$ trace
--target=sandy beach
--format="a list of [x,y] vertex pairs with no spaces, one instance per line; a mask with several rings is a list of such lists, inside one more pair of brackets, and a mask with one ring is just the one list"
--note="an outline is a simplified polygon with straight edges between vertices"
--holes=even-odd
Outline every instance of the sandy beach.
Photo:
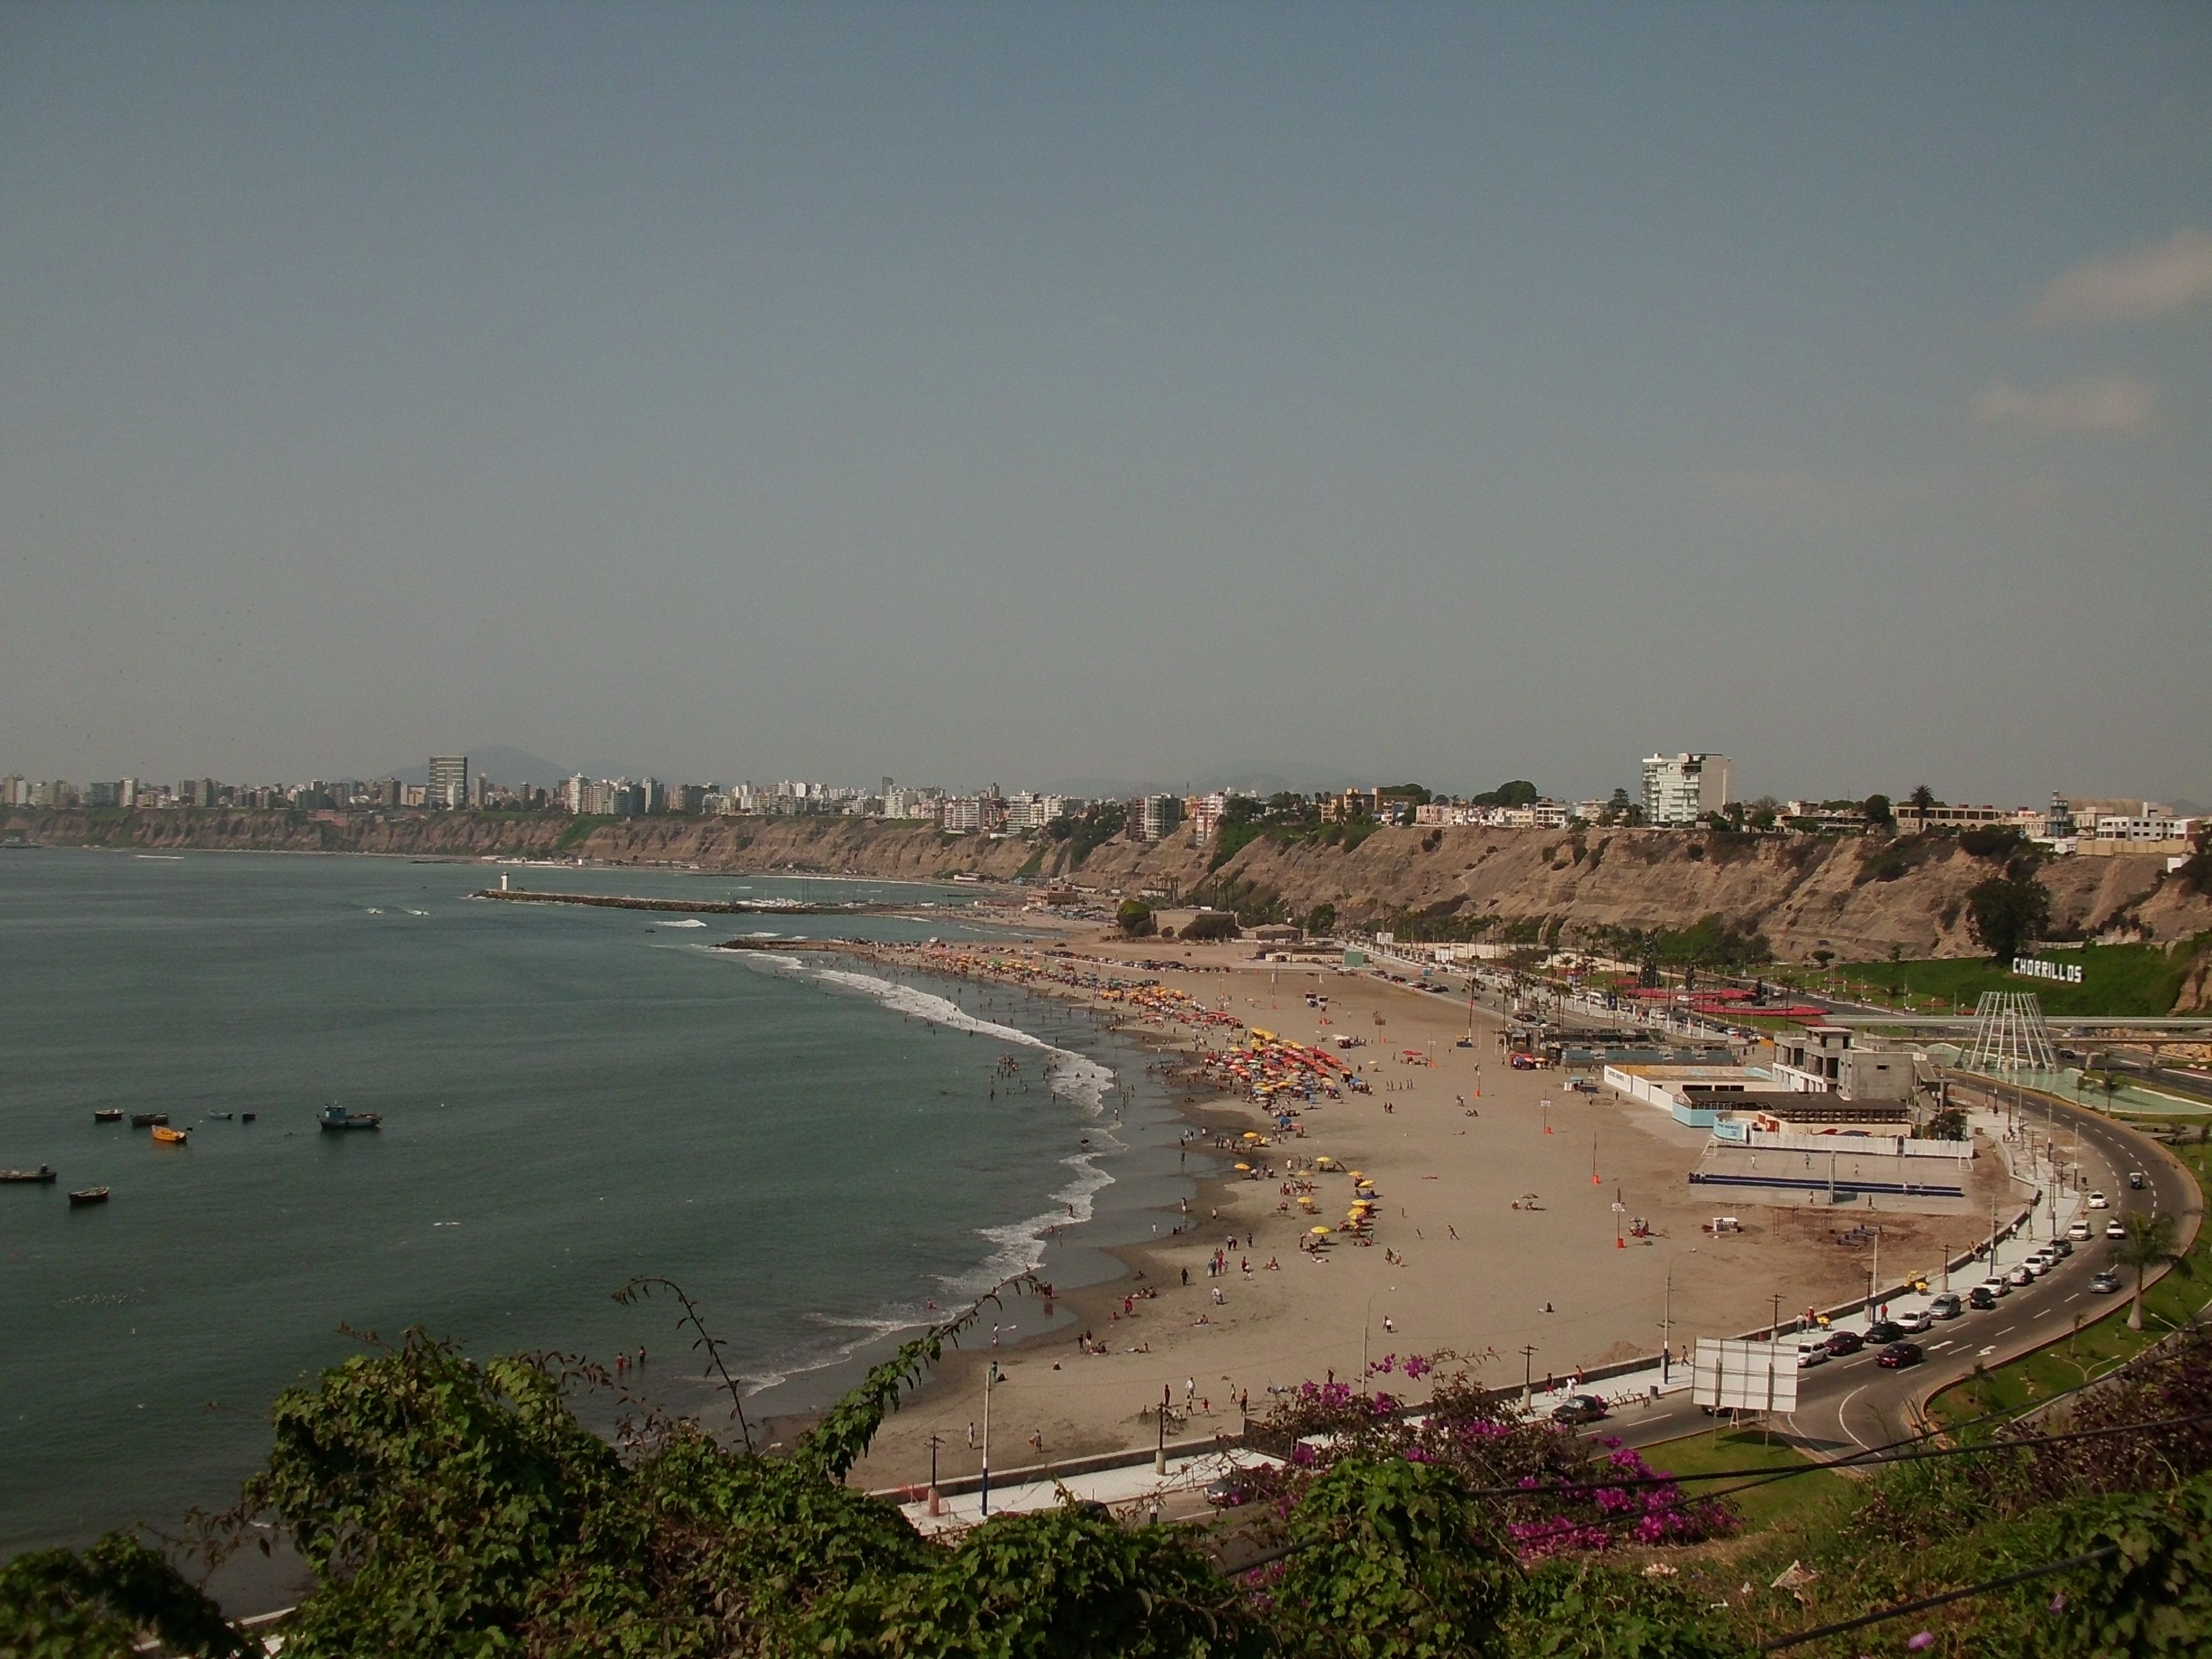
[[[991,1431],[994,1470],[1152,1443],[1163,1395],[1187,1418],[1170,1421],[1170,1437],[1236,1431],[1266,1411],[1271,1390],[1322,1379],[1354,1380],[1387,1356],[1455,1354],[1486,1382],[1502,1386],[1657,1352],[1670,1302],[1674,1346],[1736,1332],[1864,1291],[1873,1248],[1838,1246],[1832,1235],[1858,1222],[1879,1223],[1884,1279],[1971,1246],[2008,1183],[1991,1157],[1978,1158],[1972,1194],[1948,1216],[1718,1203],[1686,1182],[1706,1136],[1640,1103],[1569,1091],[1561,1073],[1510,1070],[1495,1014],[1468,1012],[1467,1002],[1327,968],[1255,963],[1250,943],[1194,945],[1087,937],[1067,942],[1099,974],[1110,962],[1296,1042],[1322,1044],[1354,1034],[1365,1044],[1346,1054],[1373,1091],[1304,1108],[1297,1131],[1281,1136],[1258,1106],[1200,1091],[1182,1104],[1201,1140],[1188,1154],[1194,1172],[1231,1161],[1212,1147],[1256,1128],[1271,1136],[1250,1176],[1200,1178],[1187,1213],[1170,1204],[1157,1218],[1158,1239],[1118,1251],[1127,1277],[1060,1298],[1074,1329],[1001,1346]],[[969,1431],[981,1417],[981,1370],[991,1341],[988,1322],[887,1425],[854,1481],[874,1488],[927,1480],[933,1434],[942,1476],[973,1474],[981,1462]],[[1317,1255],[1297,1249],[1310,1225],[1339,1220],[1353,1194],[1348,1169],[1376,1182],[1376,1224],[1365,1245],[1337,1233]],[[1328,1154],[1341,1168],[1316,1179],[1316,1215],[1304,1214],[1283,1188],[1285,1159]],[[1122,1025],[1184,1050],[1228,1036],[1122,1009]],[[1040,1324],[1035,1306],[1015,1301],[999,1319],[1015,1328]],[[1743,1230],[1716,1236],[1705,1229],[1717,1211],[1740,1218]],[[884,960],[927,968],[923,954],[884,952]],[[1620,1238],[1635,1217],[1649,1222],[1650,1237]],[[1078,1346],[1086,1329],[1103,1354]],[[1227,1271],[1207,1274],[1218,1249]]]

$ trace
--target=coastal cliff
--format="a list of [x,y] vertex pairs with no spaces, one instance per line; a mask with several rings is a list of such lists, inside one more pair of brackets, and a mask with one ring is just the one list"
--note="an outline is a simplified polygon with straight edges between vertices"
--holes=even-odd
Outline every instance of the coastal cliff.
[[[1973,954],[1966,918],[1966,893],[2001,867],[1942,837],[1838,839],[1619,830],[1377,829],[1353,844],[1261,836],[1212,870],[1213,848],[1180,832],[1160,842],[1105,842],[1070,872],[1067,845],[941,833],[934,825],[848,817],[572,819],[564,816],[456,812],[333,821],[301,813],[210,810],[48,811],[12,808],[0,817],[0,833],[49,845],[143,849],[356,853],[421,858],[581,858],[605,863],[929,880],[969,872],[997,880],[1060,877],[1099,894],[1156,889],[1303,917],[1326,902],[1346,921],[1414,927],[1451,937],[1571,937],[1606,929],[1687,928],[1705,919],[1765,935],[1779,958],[1799,961],[1824,948],[1843,960]],[[2212,928],[2212,896],[2189,891],[2155,857],[2063,857],[2043,864],[2056,935],[2174,942]]]

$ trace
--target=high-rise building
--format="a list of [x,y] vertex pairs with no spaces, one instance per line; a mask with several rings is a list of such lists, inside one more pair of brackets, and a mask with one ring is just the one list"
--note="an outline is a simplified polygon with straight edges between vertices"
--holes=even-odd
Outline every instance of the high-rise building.
[[1182,798],[1171,795],[1146,796],[1131,804],[1127,826],[1133,838],[1151,842],[1161,840],[1171,832],[1182,820]]
[[1651,756],[1643,761],[1643,805],[1646,824],[1655,827],[1679,827],[1695,823],[1709,813],[1722,811],[1735,798],[1732,761],[1723,755],[1685,752],[1672,757]]
[[426,800],[433,807],[460,808],[467,804],[469,767],[467,756],[434,756],[429,760]]

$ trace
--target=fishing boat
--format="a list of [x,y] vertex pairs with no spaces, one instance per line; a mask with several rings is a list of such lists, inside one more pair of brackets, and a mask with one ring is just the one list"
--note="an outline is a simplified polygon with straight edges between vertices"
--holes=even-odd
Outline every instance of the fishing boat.
[[258,1114],[253,1111],[243,1111],[239,1115],[240,1122],[252,1122],[257,1121]]
[[117,1123],[122,1121],[124,1114],[121,1109],[96,1109],[94,1114],[94,1121],[101,1123]]
[[74,1207],[103,1204],[109,1200],[110,1188],[105,1185],[70,1192],[68,1195],[70,1204]]
[[50,1166],[43,1164],[35,1170],[9,1169],[0,1169],[0,1182],[50,1184],[57,1179],[57,1172]]
[[340,1132],[353,1130],[379,1130],[381,1120],[380,1114],[366,1112],[350,1112],[333,1103],[323,1108],[319,1118],[319,1126],[324,1131]]
[[232,1111],[227,1110],[210,1110],[204,1115],[208,1121],[232,1121],[236,1115]]
[[158,1123],[151,1126],[151,1135],[155,1144],[183,1146],[188,1143],[188,1132],[169,1127],[165,1123]]
[[130,1120],[131,1127],[137,1129],[167,1125],[169,1120],[167,1112],[131,1114]]

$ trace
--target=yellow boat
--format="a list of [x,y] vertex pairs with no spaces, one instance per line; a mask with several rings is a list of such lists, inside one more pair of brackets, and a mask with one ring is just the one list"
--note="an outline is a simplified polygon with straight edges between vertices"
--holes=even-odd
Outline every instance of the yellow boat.
[[169,1145],[185,1145],[188,1140],[188,1132],[165,1125],[152,1126],[150,1132],[155,1144]]

